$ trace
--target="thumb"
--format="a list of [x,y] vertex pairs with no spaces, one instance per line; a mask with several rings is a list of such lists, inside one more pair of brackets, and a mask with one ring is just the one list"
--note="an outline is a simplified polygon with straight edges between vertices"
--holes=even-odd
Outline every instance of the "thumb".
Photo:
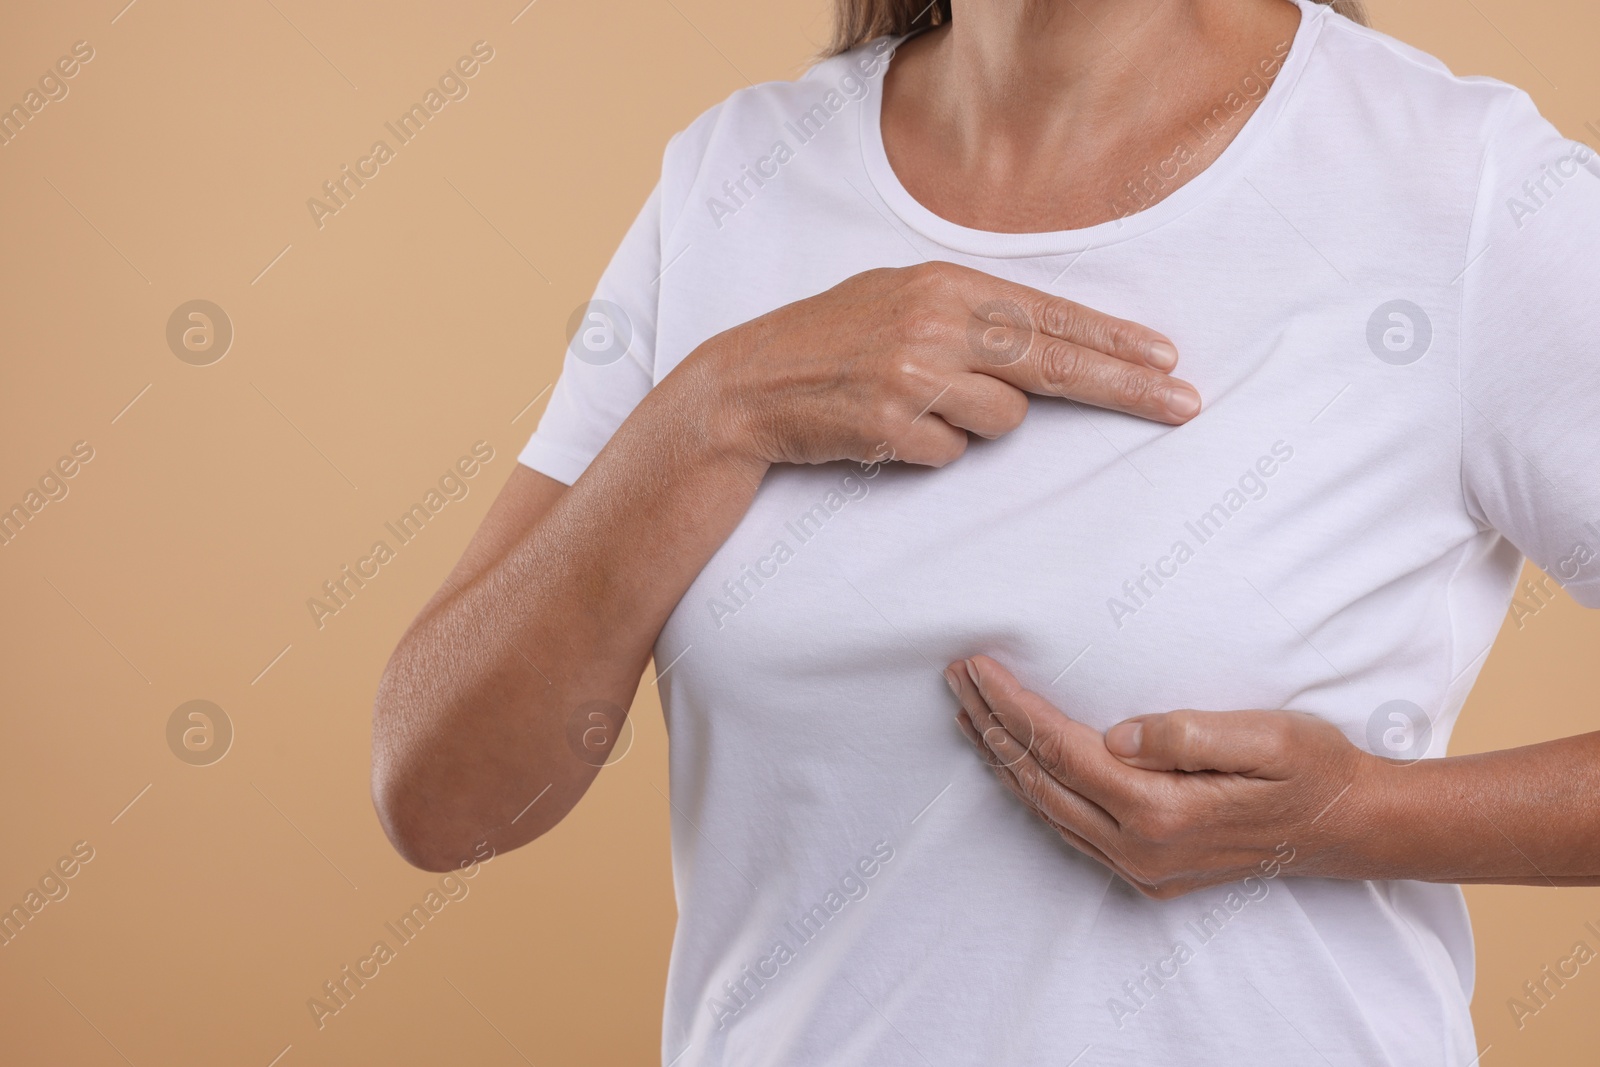
[[1110,727],[1105,736],[1106,748],[1126,764],[1148,770],[1211,771],[1238,773],[1254,777],[1275,778],[1285,750],[1287,717],[1280,713],[1257,711],[1179,711],[1135,717]]

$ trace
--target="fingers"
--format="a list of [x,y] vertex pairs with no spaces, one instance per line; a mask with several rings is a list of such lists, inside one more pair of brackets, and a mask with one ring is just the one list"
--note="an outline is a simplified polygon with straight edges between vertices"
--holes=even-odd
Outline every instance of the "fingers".
[[1105,748],[1128,765],[1149,770],[1216,771],[1237,773],[1252,777],[1280,778],[1293,747],[1293,734],[1299,725],[1297,713],[1277,711],[1246,711],[1214,712],[1182,710],[1159,714],[1139,716],[1114,725],[1105,735]]
[[941,275],[957,287],[969,304],[968,344],[972,370],[993,375],[1029,392],[1060,396],[1170,424],[1188,422],[1201,408],[1199,393],[1190,385],[1169,375],[1178,362],[1177,348],[1163,335],[1140,324],[1110,316],[1071,301],[966,268],[941,263]]
[[969,442],[966,430],[951,425],[939,414],[931,409],[913,418],[903,428],[897,430],[889,443],[888,454],[871,457],[875,462],[888,458],[913,464],[934,467],[943,467],[963,455]]
[[1066,398],[1168,424],[1182,424],[1195,416],[1202,406],[1198,392],[1186,382],[1140,364],[1123,360],[1070,340],[1037,333],[1027,334],[1007,328],[997,328],[988,334],[1000,333],[1001,354],[1014,357],[1009,363],[987,363],[976,367],[1028,392]]
[[1122,868],[1101,848],[1036,805],[1026,792],[1011,769],[1004,766],[984,744],[964,708],[957,716],[957,723],[980,757],[988,763],[1004,787],[1032,813],[1081,852],[1094,859],[1119,876],[1127,877]]
[[1118,819],[1138,796],[1136,776],[1106,750],[1103,737],[1091,727],[1071,719],[1039,695],[1028,690],[997,661],[982,655],[966,660],[985,710],[1004,730],[1022,744],[1047,773]]
[[1167,336],[1141,324],[1112,316],[1050,293],[993,276],[974,269],[946,263],[937,265],[940,274],[961,290],[974,317],[987,326],[1020,327],[1075,343],[1121,360],[1165,372],[1174,368],[1179,360],[1176,348]]
[[[1031,749],[1040,743],[1041,732],[1035,731],[1027,714],[1014,708],[1010,727],[997,716],[968,672],[956,664],[946,674],[969,720],[982,752],[996,770],[1005,772],[1001,779],[1026,803],[1041,810],[1049,820],[1097,843],[1118,832],[1116,820],[1092,799],[1077,792],[1038,760]],[[1090,731],[1096,745],[1101,743]]]
[[962,373],[955,376],[929,406],[927,413],[941,416],[947,423],[986,438],[993,439],[1010,432],[1020,425],[1027,412],[1028,401],[1025,393],[1003,381],[985,374]]

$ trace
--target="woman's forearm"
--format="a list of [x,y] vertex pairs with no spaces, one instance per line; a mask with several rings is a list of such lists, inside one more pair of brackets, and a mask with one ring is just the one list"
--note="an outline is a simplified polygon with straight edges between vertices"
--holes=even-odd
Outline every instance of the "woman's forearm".
[[1384,761],[1373,772],[1356,807],[1362,813],[1353,826],[1358,835],[1350,848],[1369,873],[1360,876],[1402,878],[1441,882],[1549,885],[1600,885],[1600,733],[1590,733],[1513,749],[1400,764]]
[[386,669],[376,699],[374,789],[380,814],[401,853],[418,866],[447,870],[485,839],[500,852],[527,842],[553,826],[576,804],[598,771],[599,760],[568,742],[590,727],[583,709],[606,709],[618,716],[630,705],[660,629],[685,590],[746,511],[768,465],[731,446],[709,379],[689,365],[644,399],[578,481],[497,560],[434,599],[401,640]]

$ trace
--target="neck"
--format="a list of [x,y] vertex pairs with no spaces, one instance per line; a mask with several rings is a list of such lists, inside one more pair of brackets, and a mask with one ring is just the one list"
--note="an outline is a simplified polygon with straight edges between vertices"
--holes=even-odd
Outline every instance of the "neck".
[[[1153,148],[1169,150],[1250,77],[1259,88],[1262,60],[1281,55],[1299,20],[1299,10],[1286,0],[955,0],[951,23],[914,38],[897,52],[884,85],[885,142],[895,165],[924,170],[919,189],[960,211],[986,193],[994,206],[1013,191],[1033,190],[1046,198],[1096,191],[1060,187],[1068,169],[1114,185],[1118,174],[1135,173]],[[1204,149],[1220,152],[1259,100],[1259,92],[1243,110],[1230,110],[1231,129],[1223,137],[1208,137]],[[1006,229],[1031,228],[1024,218],[989,219]]]

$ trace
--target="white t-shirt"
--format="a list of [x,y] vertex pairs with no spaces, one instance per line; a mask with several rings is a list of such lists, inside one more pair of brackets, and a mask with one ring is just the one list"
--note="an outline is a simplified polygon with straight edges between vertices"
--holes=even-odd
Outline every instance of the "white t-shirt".
[[989,653],[1071,715],[1101,730],[1133,714],[1179,709],[1298,708],[1337,723],[1357,745],[1398,757],[1438,757],[1511,600],[1524,553],[1587,605],[1600,607],[1600,373],[1600,163],[1541,119],[1526,94],[1493,80],[1455,77],[1434,59],[1303,0],[1301,26],[1269,92],[1217,161],[1155,205],[1080,231],[1003,235],[958,226],[921,207],[896,180],[879,137],[880,84],[894,41],[881,40],[820,64],[800,80],[742,89],[670,142],[659,184],[600,282],[597,300],[522,462],[571,484],[649,388],[706,338],[870,268],[948,259],[1165,331],[1207,407],[1182,428],[1037,397],[1022,427],[943,468],[773,467],[748,513],[682,599],[655,646],[670,734],[673,853],[679,921],[666,994],[663,1061],[675,1065],[1011,1065],[1470,1064],[1477,1055],[1469,1013],[1474,951],[1462,894],[1454,885],[1291,878],[1296,840],[1261,877],[1163,902],[1149,901],[1056,837],[1005,792],[959,734],[941,668],[959,656]]

